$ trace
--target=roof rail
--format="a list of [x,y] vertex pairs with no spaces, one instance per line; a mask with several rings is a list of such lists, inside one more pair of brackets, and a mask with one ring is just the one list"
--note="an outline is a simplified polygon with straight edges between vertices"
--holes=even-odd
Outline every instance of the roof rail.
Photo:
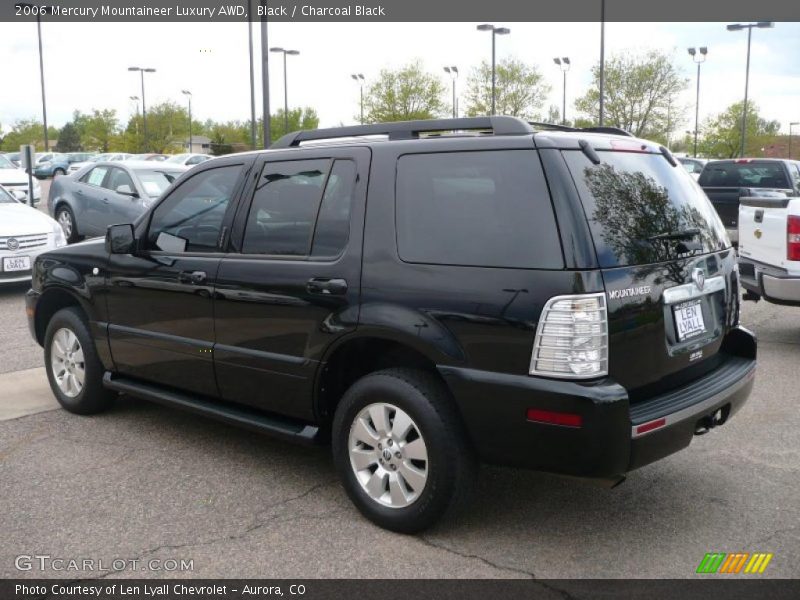
[[582,131],[598,133],[604,133],[611,134],[622,135],[630,137],[635,137],[632,133],[628,131],[621,128],[616,127],[600,126],[595,127],[591,127],[579,129]]
[[463,130],[490,131],[495,135],[525,135],[534,133],[533,128],[526,122],[515,117],[502,116],[459,118],[405,121],[310,130],[303,130],[286,134],[271,145],[270,149],[286,148],[299,146],[302,142],[373,135],[386,135],[392,140],[417,139],[420,133]]
[[581,130],[570,126],[543,122],[528,121],[529,124],[538,128],[554,130],[559,131],[570,131],[572,132],[579,131]]

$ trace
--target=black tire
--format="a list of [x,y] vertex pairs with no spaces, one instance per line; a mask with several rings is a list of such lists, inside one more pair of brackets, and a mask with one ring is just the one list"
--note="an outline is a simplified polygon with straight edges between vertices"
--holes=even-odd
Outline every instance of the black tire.
[[[68,205],[62,204],[56,208],[55,218],[57,222],[62,225],[68,243],[75,243],[79,238],[76,221],[73,213]],[[69,224],[67,227],[67,221]]]
[[[447,513],[464,505],[475,479],[477,463],[449,393],[440,380],[425,371],[403,368],[394,368],[367,374],[348,389],[337,407],[333,423],[332,438],[334,461],[346,491],[350,498],[363,515],[379,526],[397,532],[410,534],[419,532],[433,525]],[[427,479],[421,492],[410,505],[399,507],[385,506],[368,494],[357,477],[349,454],[349,439],[351,428],[362,410],[377,402],[391,404],[409,415],[427,447]]]
[[[96,414],[109,408],[117,394],[104,388],[102,383],[104,369],[98,357],[89,329],[82,311],[76,307],[69,307],[60,310],[52,317],[47,326],[44,342],[45,366],[51,389],[56,398],[63,408],[72,413],[84,415]],[[53,339],[60,330],[67,330],[75,336],[83,353],[83,366],[84,374],[82,388],[78,393],[72,396],[64,392],[58,383],[53,361],[54,349]]]

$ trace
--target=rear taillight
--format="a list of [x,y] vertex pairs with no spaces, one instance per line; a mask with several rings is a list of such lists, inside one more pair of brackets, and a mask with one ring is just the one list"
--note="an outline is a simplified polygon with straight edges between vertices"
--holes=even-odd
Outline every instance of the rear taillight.
[[794,261],[800,261],[800,216],[795,216],[789,215],[787,222],[787,260]]
[[544,308],[537,329],[529,373],[535,375],[564,378],[589,378],[608,375],[608,324],[605,294],[586,294],[582,295],[559,296],[549,299]]

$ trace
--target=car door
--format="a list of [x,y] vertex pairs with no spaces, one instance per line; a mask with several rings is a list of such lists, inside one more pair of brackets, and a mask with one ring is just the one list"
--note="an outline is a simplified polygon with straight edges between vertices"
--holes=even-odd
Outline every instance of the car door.
[[111,167],[107,165],[99,165],[86,172],[75,185],[73,211],[81,235],[100,235],[105,232],[105,228],[102,224],[103,201],[106,191],[103,186]]
[[104,229],[113,224],[124,223],[133,223],[142,211],[142,203],[131,175],[123,167],[111,167],[109,173],[101,187],[105,189],[98,211],[98,217],[99,225]]
[[315,372],[327,348],[339,338],[353,331],[357,324],[360,289],[362,235],[370,155],[367,148],[323,149],[316,151],[290,151],[260,159],[234,220],[231,251],[222,259],[216,282],[215,305],[216,344],[213,350],[218,383],[223,400],[253,405],[261,409],[303,419],[313,419],[312,391]]
[[253,158],[245,157],[216,164],[211,168],[200,170],[184,180],[162,199],[137,229],[138,247],[135,255],[110,255],[107,279],[107,302],[109,315],[108,336],[115,367],[119,373],[147,381],[209,396],[218,395],[211,353],[214,340],[212,301],[221,254],[220,250],[245,172]]

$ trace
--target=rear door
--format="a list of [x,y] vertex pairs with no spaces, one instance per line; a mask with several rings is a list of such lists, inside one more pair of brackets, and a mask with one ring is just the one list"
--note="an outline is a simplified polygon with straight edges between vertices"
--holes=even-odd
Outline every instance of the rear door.
[[361,251],[366,191],[371,155],[367,148],[324,149],[287,152],[262,157],[254,169],[254,175],[234,223],[233,239],[234,251],[223,257],[217,278],[214,308],[216,325],[215,366],[222,398],[298,418],[313,419],[312,386],[314,375],[326,349],[339,338],[353,331],[357,325],[361,284]]
[[735,257],[720,221],[705,195],[680,165],[674,166],[656,149],[636,143],[637,151],[597,151],[600,164],[595,164],[580,150],[562,152],[575,181],[588,219],[604,280],[608,302],[610,339],[609,358],[610,374],[632,392],[633,400],[676,385],[715,367],[723,335],[732,324],[737,301],[733,272]]

